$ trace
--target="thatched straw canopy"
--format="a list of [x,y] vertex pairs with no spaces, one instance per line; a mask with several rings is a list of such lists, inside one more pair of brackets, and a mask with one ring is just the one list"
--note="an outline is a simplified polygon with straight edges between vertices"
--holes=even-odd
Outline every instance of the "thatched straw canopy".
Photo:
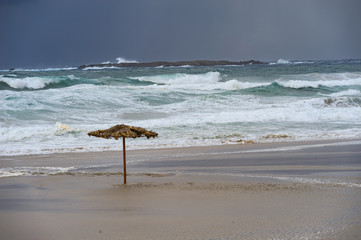
[[140,127],[136,127],[122,124],[121,125],[117,125],[110,128],[109,129],[93,131],[94,132],[89,132],[88,135],[91,136],[99,137],[107,139],[113,138],[117,140],[120,138],[123,138],[123,161],[124,175],[123,173],[124,179],[124,184],[126,184],[126,175],[127,177],[126,170],[126,157],[125,138],[135,138],[144,136],[148,138],[148,139],[152,137],[154,138],[158,136],[158,133],[153,132]]
[[153,138],[158,136],[158,133],[152,132],[154,131],[149,131],[143,128],[139,127],[137,127],[121,124],[122,125],[117,125],[105,130],[99,130],[91,132],[88,133],[89,136],[92,136],[104,138],[108,139],[113,138],[117,140],[122,137],[129,138],[135,138],[144,136],[148,138],[148,139],[152,137],[154,137]]

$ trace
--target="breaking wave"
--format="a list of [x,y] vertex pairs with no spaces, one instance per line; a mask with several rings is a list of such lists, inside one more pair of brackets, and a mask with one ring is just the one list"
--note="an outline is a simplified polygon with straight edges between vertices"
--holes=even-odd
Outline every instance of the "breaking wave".
[[270,62],[269,65],[283,65],[296,64],[294,65],[299,64],[311,64],[315,62],[311,61],[291,61],[284,59],[280,58],[282,59],[278,59],[277,62]]
[[7,76],[0,75],[0,90],[34,90],[48,88],[56,88],[70,86],[75,84],[77,79],[74,75],[71,75],[59,77],[26,77],[22,78],[11,76],[13,75]]
[[8,70],[9,69],[4,69],[0,70],[0,71],[5,72],[44,72],[61,71],[66,71],[75,70],[78,68],[76,67],[70,67],[56,68],[56,67],[54,68],[32,69],[21,68]]
[[353,89],[349,89],[349,90],[342,91],[333,93],[328,95],[328,96],[333,97],[349,96],[354,96],[361,95],[361,92],[358,90]]
[[204,74],[191,74],[181,73],[169,74],[150,76],[145,76],[135,77],[132,79],[136,79],[141,81],[152,82],[156,84],[171,85],[180,85],[201,84],[212,84],[220,81],[221,79],[221,74],[218,72],[208,72]]
[[353,89],[345,90],[339,87],[348,87],[352,86],[359,87],[361,86],[361,74],[359,73],[339,74],[328,76],[330,74],[320,74],[312,76],[308,75],[293,76],[301,79],[299,80],[292,80],[278,79],[272,82],[248,81],[233,79],[228,79],[219,72],[215,71],[201,74],[197,74],[177,73],[160,75],[148,76],[131,77],[131,79],[140,81],[148,84],[153,88],[179,89],[216,90],[245,90],[250,93],[291,95],[302,90],[312,91],[315,93],[319,92],[321,94],[335,94],[335,96],[339,96],[339,94],[350,94],[354,95],[359,93],[361,91]]
[[327,81],[323,80],[315,81],[299,80],[279,81],[277,83],[282,86],[290,88],[297,88],[295,89],[302,88],[318,88],[323,86],[326,87],[347,86],[354,86],[361,85],[361,77],[360,79],[356,79],[338,80],[331,80]]
[[288,60],[283,59],[279,59],[277,62],[277,64],[290,64],[290,61]]
[[89,70],[99,70],[114,69],[121,69],[120,67],[112,66],[107,66],[101,67],[95,66],[93,67],[87,67],[82,70],[86,70],[84,71]]
[[117,63],[138,63],[138,61],[134,60],[129,60],[122,57],[117,57],[119,58],[116,58]]
[[227,90],[231,91],[257,87],[258,86],[263,86],[268,84],[263,83],[251,82],[242,82],[235,79],[227,80],[223,80],[222,75],[218,72],[209,72],[202,74],[192,74],[180,73],[161,75],[135,77],[132,79],[152,84],[147,87],[154,88],[180,90],[198,90],[202,91],[217,90]]

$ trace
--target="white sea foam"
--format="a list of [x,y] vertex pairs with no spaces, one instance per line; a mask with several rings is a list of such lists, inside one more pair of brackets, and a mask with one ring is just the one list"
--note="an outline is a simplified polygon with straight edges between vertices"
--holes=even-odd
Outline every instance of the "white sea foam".
[[273,62],[269,63],[269,65],[284,64],[312,64],[315,62],[311,61],[291,61],[283,59],[279,59],[277,62]]
[[[272,133],[277,134],[277,130],[270,130],[267,127],[260,125],[259,129],[239,127],[239,129],[235,130],[223,125],[218,126],[201,128],[193,121],[193,127],[188,125],[188,130],[180,127],[192,122],[187,118],[183,123],[180,118],[166,119],[167,124],[162,128],[156,127],[152,127],[155,123],[158,127],[162,121],[132,121],[126,123],[154,130],[160,134],[159,138],[149,140],[140,138],[140,139],[129,140],[128,149],[140,149],[170,147],[179,147],[227,144],[234,144],[234,141],[241,139],[251,140],[255,142],[280,142],[284,141],[326,139],[361,138],[361,133],[358,129],[340,130],[329,132],[316,129],[306,129],[302,128],[291,131],[284,131],[283,135],[287,135],[287,138],[263,138],[268,134]],[[91,138],[87,137],[87,132],[98,129],[104,129],[116,124],[116,123],[105,125],[100,124],[96,127],[83,127],[84,130],[79,131],[53,130],[46,128],[42,129],[20,128],[17,131],[11,130],[8,135],[3,135],[0,141],[3,148],[0,149],[0,155],[5,156],[9,155],[40,154],[71,152],[79,152],[119,150],[122,149],[120,143],[114,140]],[[277,149],[277,151],[288,150],[293,149]],[[175,119],[177,122],[170,122]],[[146,122],[148,124],[141,124]],[[206,126],[209,124],[202,124]],[[81,128],[77,126],[74,128]]]
[[117,63],[139,63],[135,60],[129,60],[122,57],[117,57],[119,58],[116,58]]
[[[113,66],[108,66],[104,67],[87,67],[82,70],[96,70],[113,69],[121,69],[121,68]],[[139,63],[135,60],[129,60],[121,57],[117,57],[119,58],[116,58],[116,63]],[[113,62],[107,61],[106,62],[102,62],[102,64],[110,64]]]
[[60,77],[55,78],[47,77],[30,77],[20,78],[10,77],[6,77],[2,75],[1,77],[0,75],[0,81],[3,82],[7,83],[10,87],[17,89],[41,89],[52,83],[58,83],[66,79],[72,80],[77,79],[74,75],[69,75],[66,77]]
[[292,122],[315,123],[325,121],[336,121],[338,122],[347,121],[356,123],[360,118],[361,114],[361,110],[352,108],[348,109],[330,111],[329,109],[318,109],[318,110],[310,108],[297,109],[295,105],[295,108],[284,108],[280,107],[274,108],[266,108],[250,110],[246,112],[241,110],[237,111],[229,111],[225,110],[217,112],[204,113],[200,114],[192,114],[187,117],[180,118],[177,116],[168,118],[174,123],[181,124],[188,124],[192,125],[197,124],[203,124],[215,122],[218,123],[257,123],[274,121],[279,122]]
[[112,66],[107,66],[101,67],[96,66],[92,67],[86,67],[81,70],[98,70],[113,69],[121,69],[120,67]]
[[288,60],[280,58],[281,59],[279,59],[275,62],[270,62],[269,65],[275,65],[279,64],[283,65],[287,64],[291,64],[292,63]]
[[[48,72],[55,71],[62,71],[75,70],[78,68],[76,67],[64,67],[62,68],[52,68],[36,69],[32,69],[20,68],[12,70],[8,70],[6,71],[17,72],[46,72],[50,71]],[[3,71],[5,70],[0,70]]]
[[255,82],[242,82],[234,79],[224,82],[222,82],[218,84],[218,88],[222,89],[231,90],[236,90],[252,88],[264,86],[268,86],[271,85],[267,83]]
[[43,88],[50,83],[55,81],[53,79],[38,77],[34,77],[16,78],[12,78],[2,77],[1,76],[0,81],[7,83],[10,87],[18,89],[26,89],[24,88],[31,89],[39,89]]
[[279,176],[261,176],[265,178],[270,178],[284,181],[291,182],[295,182],[309,184],[314,184],[327,185],[344,187],[357,188],[361,188],[361,184],[352,182],[337,181],[336,179],[324,179],[320,178],[304,177],[291,177],[283,176],[285,177]]
[[27,176],[29,176],[51,175],[69,172],[69,171],[77,169],[74,167],[16,167],[14,168],[0,168],[0,178],[5,177]]
[[277,62],[277,64],[290,64],[290,61],[283,59],[279,59]]
[[72,131],[71,127],[69,125],[63,124],[60,122],[56,122],[56,126],[57,126],[59,130],[66,131]]
[[344,86],[354,86],[361,85],[361,78],[359,79],[337,80],[329,80],[331,81],[323,80],[315,81],[297,80],[281,81],[277,81],[278,84],[285,87],[294,88],[298,89],[299,88],[305,88],[309,87],[313,88],[317,88],[321,86],[329,87]]
[[147,76],[135,77],[135,79],[137,79],[141,81],[144,81],[153,82],[157,84],[180,85],[201,84],[211,84],[217,82],[221,80],[221,76],[219,72],[208,72],[204,74],[187,74],[181,73],[171,74],[161,75],[151,76]]
[[361,72],[346,72],[342,73],[313,73],[309,74],[287,75],[283,76],[275,81],[284,87],[297,88],[304,88],[308,87],[317,88],[320,86],[330,87],[343,86],[361,86]]
[[[208,72],[203,74],[187,74],[181,73],[150,76],[133,77],[133,79],[155,83],[154,87],[160,86],[160,88],[175,89],[188,89],[211,90],[221,89],[228,90],[235,90],[266,86],[270,86],[272,83],[252,81],[253,82],[248,81],[233,79],[225,81],[222,79],[222,75],[218,72]],[[310,87],[313,88],[317,88],[321,86],[327,87],[348,86],[361,86],[361,73],[351,73],[347,74],[316,74],[287,76],[288,80],[279,79],[274,82],[284,87],[297,89]],[[290,78],[298,78],[301,80],[289,80]],[[355,93],[358,91],[356,90],[351,93]]]
[[175,90],[176,89],[203,90],[218,90],[216,89],[225,90],[236,90],[256,87],[261,86],[265,86],[269,85],[268,83],[246,82],[242,82],[235,79],[224,81],[222,79],[222,75],[218,72],[208,72],[203,74],[186,74],[180,73],[164,75],[133,77],[136,79],[142,81],[152,82],[156,84],[149,87],[154,88],[171,89]]
[[292,62],[292,64],[312,64],[315,62],[309,61],[296,61]]
[[244,174],[231,173],[227,174],[217,173],[201,173],[198,175],[212,175],[221,176],[223,175],[239,177],[253,178],[274,179],[282,181],[290,182],[307,184],[316,185],[328,185],[338,187],[361,188],[361,184],[360,183],[352,182],[347,182],[341,179],[333,178],[325,178],[305,177],[283,176],[268,175]]
[[[303,111],[307,112],[311,111],[315,112],[322,111],[328,111],[329,113],[333,113],[338,112],[341,114],[351,109],[353,110],[351,111],[355,111],[356,117],[358,113],[358,109],[360,108],[360,102],[358,102],[357,98],[352,97],[348,97],[344,96],[346,97],[336,97],[320,98],[316,98],[304,100],[298,100],[291,103],[290,104],[289,108],[292,109],[299,111]],[[329,108],[327,109],[322,109],[324,108]],[[331,108],[333,109],[328,109]]]
[[289,146],[270,148],[262,149],[248,150],[233,152],[231,153],[248,153],[267,152],[275,152],[292,151],[305,149],[316,148],[324,147],[337,146],[359,145],[361,145],[361,141],[356,141],[358,140],[354,141],[348,141],[333,143],[324,143],[304,145]]
[[357,90],[353,89],[349,89],[349,90],[338,92],[330,94],[323,94],[326,96],[334,97],[351,96],[360,96],[361,94],[361,92]]

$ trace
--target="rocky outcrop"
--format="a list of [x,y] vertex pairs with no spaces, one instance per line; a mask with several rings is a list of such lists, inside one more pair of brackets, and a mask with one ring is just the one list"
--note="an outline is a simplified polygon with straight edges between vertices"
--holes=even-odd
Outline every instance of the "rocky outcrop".
[[82,65],[77,68],[80,69],[96,67],[162,67],[166,67],[189,66],[209,66],[240,65],[266,64],[264,62],[256,61],[257,60],[241,61],[237,62],[231,61],[227,61],[223,60],[219,61],[205,60],[196,60],[192,61],[185,61],[169,62],[165,61],[149,62],[139,62],[141,63],[136,62],[114,63],[94,64],[86,65]]

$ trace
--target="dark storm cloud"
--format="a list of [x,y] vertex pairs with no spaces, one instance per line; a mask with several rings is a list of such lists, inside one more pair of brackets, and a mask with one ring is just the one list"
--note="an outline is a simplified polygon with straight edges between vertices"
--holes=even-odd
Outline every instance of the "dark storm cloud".
[[2,5],[13,4],[11,5],[16,4],[27,4],[32,3],[38,1],[36,0],[0,0],[0,6]]
[[23,0],[0,0],[0,28],[2,32],[0,42],[0,68],[13,67],[35,67],[75,65],[113,60],[120,56],[141,61],[211,59],[244,60],[248,59],[275,60],[279,58],[294,59],[318,59],[361,58],[361,18],[359,12],[361,0],[305,0],[301,1],[277,0],[247,0],[241,1],[223,0],[131,0],[64,0],[60,1],[50,0],[27,1]]

